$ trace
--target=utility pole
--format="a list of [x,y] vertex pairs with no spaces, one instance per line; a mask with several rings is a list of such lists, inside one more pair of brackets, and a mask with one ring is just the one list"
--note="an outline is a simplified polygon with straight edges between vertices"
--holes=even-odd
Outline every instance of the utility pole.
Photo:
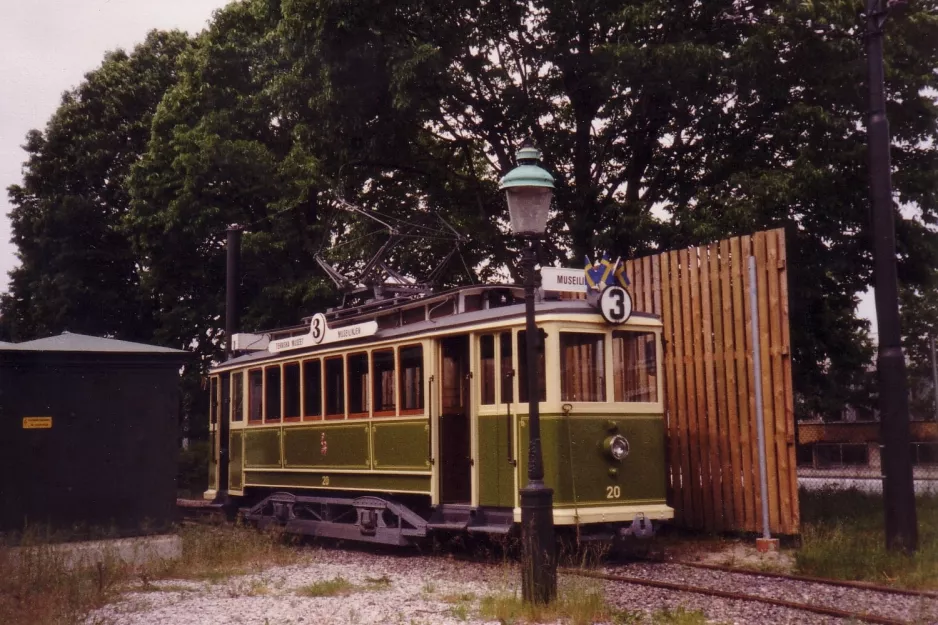
[[886,543],[887,549],[913,551],[918,547],[917,525],[910,444],[908,387],[905,360],[901,346],[896,258],[894,214],[891,182],[890,141],[884,84],[883,27],[890,8],[899,3],[894,0],[867,0],[866,5],[869,94],[869,110],[868,131],[872,234],[874,258],[874,283],[878,333],[878,354],[877,367],[881,426],[883,485]]

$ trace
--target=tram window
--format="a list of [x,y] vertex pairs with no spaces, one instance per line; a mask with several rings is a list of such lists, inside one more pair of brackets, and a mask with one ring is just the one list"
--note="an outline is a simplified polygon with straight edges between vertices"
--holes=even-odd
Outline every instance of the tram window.
[[368,417],[369,411],[368,353],[357,353],[347,356],[347,370],[349,390],[349,418],[355,418]]
[[374,406],[374,416],[394,416],[396,411],[395,394],[395,367],[394,350],[378,350],[372,353],[372,370]]
[[218,377],[213,375],[210,379],[210,423],[214,424],[218,422],[219,406],[218,383]]
[[592,402],[605,402],[605,389],[606,381],[604,363],[605,353],[604,344],[605,335],[592,333],[573,333],[561,332],[560,337],[561,393],[561,401]]
[[406,309],[401,312],[401,325],[409,325],[415,323],[421,322],[426,320],[426,306],[420,306],[414,308]]
[[480,376],[481,404],[486,405],[492,405],[496,403],[495,394],[495,344],[494,335],[489,334],[480,337]]
[[301,414],[300,410],[301,406],[300,377],[300,366],[298,362],[285,363],[283,367],[284,403],[284,419],[291,419],[299,418]]
[[472,295],[466,295],[464,298],[463,312],[471,312],[481,310],[483,309],[483,296],[480,294],[474,294]]
[[263,375],[262,370],[258,369],[248,371],[248,381],[249,403],[248,417],[249,421],[261,421],[263,417]]
[[514,373],[512,361],[512,345],[511,332],[504,332],[499,335],[500,349],[501,403],[512,403],[514,400],[514,387],[513,383],[514,377]]
[[615,401],[630,402],[658,402],[656,354],[656,338],[654,333],[648,332],[644,333],[623,331],[614,331],[612,336],[614,393]]
[[345,389],[343,365],[343,360],[341,356],[326,359],[325,364],[325,418],[330,419],[343,418],[345,413]]
[[423,361],[422,346],[418,345],[399,348],[400,366],[400,382],[401,412],[411,414],[422,412],[424,407],[423,396]]
[[[526,372],[527,366],[526,339],[526,332],[521,330],[518,334],[518,358],[519,400],[523,403],[528,401],[528,393]],[[546,401],[546,380],[544,348],[546,334],[543,330],[539,330],[540,340],[537,341],[537,373],[539,393],[539,401]]]
[[436,319],[451,315],[455,313],[455,299],[451,299],[429,306],[428,315],[429,319]]
[[239,422],[243,420],[244,414],[244,405],[243,396],[244,388],[243,384],[244,376],[243,372],[237,372],[232,375],[233,398],[232,396],[232,421]]
[[270,421],[279,421],[281,418],[281,376],[280,365],[265,368],[266,383],[265,386],[265,420]]
[[304,406],[304,416],[308,418],[311,417],[320,417],[322,414],[322,391],[321,368],[321,361],[317,359],[313,360],[303,361]]

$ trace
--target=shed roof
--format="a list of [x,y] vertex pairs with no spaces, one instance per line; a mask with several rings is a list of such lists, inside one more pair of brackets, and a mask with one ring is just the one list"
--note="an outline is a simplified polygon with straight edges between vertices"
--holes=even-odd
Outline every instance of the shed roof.
[[0,344],[1,350],[22,351],[79,352],[95,352],[153,354],[185,354],[185,350],[180,350],[114,339],[103,338],[75,333],[70,333],[66,331],[59,335],[13,344]]

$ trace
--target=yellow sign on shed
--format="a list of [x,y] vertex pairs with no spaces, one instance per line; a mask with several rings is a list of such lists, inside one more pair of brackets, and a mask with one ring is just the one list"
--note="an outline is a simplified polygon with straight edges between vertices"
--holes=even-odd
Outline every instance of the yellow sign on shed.
[[22,425],[23,429],[52,429],[52,416],[39,416],[37,417],[23,417],[23,423]]

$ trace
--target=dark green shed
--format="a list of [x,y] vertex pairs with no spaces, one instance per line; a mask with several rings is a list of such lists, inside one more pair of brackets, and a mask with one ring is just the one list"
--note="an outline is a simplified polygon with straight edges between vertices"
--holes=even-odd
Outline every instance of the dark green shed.
[[77,334],[66,334],[15,344],[0,344],[0,531],[18,531],[30,526],[97,533],[103,531],[127,535],[161,530],[173,522],[175,511],[175,485],[179,400],[179,370],[188,355],[185,351]]

